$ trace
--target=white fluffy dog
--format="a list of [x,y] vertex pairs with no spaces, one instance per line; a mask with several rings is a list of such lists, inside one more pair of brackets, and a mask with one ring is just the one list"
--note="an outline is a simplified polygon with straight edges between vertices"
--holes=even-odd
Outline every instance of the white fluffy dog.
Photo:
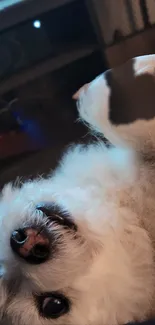
[[1,194],[0,207],[0,259],[1,263],[0,298],[1,323],[19,325],[109,325],[124,324],[130,321],[139,321],[151,317],[155,314],[155,264],[154,260],[155,242],[155,120],[145,121],[139,121],[127,126],[113,126],[109,119],[108,104],[110,91],[102,75],[93,82],[87,89],[82,91],[79,102],[79,115],[94,131],[104,135],[114,145],[107,149],[102,141],[86,146],[79,146],[71,147],[64,157],[54,174],[48,178],[25,183],[19,189],[7,184]]

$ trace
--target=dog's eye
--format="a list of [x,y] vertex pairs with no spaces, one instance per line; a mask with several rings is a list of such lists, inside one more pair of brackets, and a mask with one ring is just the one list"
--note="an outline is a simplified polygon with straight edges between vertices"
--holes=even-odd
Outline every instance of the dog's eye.
[[69,300],[64,296],[60,294],[54,293],[51,294],[43,295],[37,297],[37,300],[39,304],[39,311],[42,317],[49,318],[57,318],[63,315],[69,311]]

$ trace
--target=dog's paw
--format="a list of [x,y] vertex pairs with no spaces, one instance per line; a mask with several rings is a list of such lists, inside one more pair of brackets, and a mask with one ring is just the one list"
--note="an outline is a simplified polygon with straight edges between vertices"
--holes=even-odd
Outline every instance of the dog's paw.
[[103,74],[102,75],[98,77],[92,82],[91,82],[87,88],[83,88],[80,93],[77,104],[80,118],[82,120],[87,124],[89,125],[89,127],[100,133],[104,133],[104,129],[109,122],[109,107],[110,93],[110,89],[107,84]]

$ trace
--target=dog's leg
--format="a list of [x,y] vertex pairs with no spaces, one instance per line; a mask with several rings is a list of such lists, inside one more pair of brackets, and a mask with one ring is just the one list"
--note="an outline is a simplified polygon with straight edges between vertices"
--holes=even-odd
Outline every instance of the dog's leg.
[[138,120],[130,124],[122,125],[124,124],[115,125],[110,121],[109,116],[109,111],[110,89],[107,84],[103,74],[92,82],[86,90],[81,91],[80,97],[78,101],[78,108],[80,117],[84,122],[88,124],[90,128],[94,131],[104,135],[114,146],[125,147],[131,147],[145,154],[149,152],[155,152],[155,118],[149,121],[143,120]]

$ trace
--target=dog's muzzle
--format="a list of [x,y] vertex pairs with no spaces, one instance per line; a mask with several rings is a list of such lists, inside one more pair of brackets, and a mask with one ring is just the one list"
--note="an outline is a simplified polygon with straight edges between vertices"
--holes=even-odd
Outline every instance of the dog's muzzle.
[[[77,227],[74,223],[72,219],[67,213],[62,211],[60,207],[51,203],[43,203],[36,206],[37,211],[41,212],[44,221],[42,226],[38,226],[24,227],[13,231],[11,235],[10,241],[10,245],[14,253],[18,256],[22,258],[27,262],[33,264],[40,264],[46,261],[50,257],[51,251],[51,244],[52,239],[51,232],[53,225],[57,225],[61,229],[66,229],[67,231],[77,233]],[[50,233],[48,232],[50,228]]]

